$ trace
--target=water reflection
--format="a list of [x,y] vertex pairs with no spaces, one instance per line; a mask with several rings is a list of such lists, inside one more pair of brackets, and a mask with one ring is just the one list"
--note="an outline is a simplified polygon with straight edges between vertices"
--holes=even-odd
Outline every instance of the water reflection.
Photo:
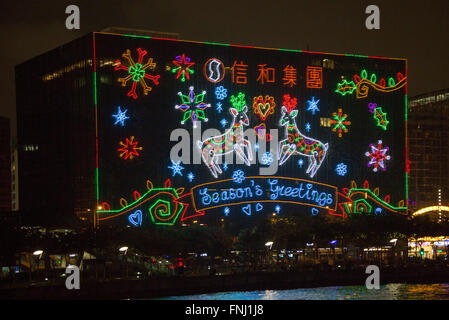
[[392,284],[382,285],[379,290],[369,290],[364,286],[342,286],[285,290],[246,291],[238,292],[226,292],[207,294],[168,297],[162,299],[171,300],[449,300],[449,283],[433,284],[400,284],[394,283]]

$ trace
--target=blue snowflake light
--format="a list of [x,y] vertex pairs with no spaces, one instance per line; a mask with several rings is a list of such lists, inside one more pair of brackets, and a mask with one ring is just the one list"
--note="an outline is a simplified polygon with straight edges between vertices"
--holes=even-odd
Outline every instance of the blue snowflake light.
[[301,169],[304,163],[303,159],[299,159],[298,161],[298,165]]
[[223,162],[222,167],[222,168],[225,172],[228,168],[228,164],[225,162]]
[[257,143],[254,144],[255,150],[256,151],[260,150],[259,149],[259,144]]
[[266,152],[262,155],[261,160],[261,164],[270,166],[271,164],[274,160],[273,154],[270,152]]
[[188,182],[192,182],[194,178],[194,175],[191,171],[187,176],[187,179],[190,181]]
[[335,169],[336,173],[341,176],[345,176],[347,172],[347,165],[343,164],[344,163],[341,163],[337,164],[337,165]]
[[171,160],[172,164],[172,166],[168,166],[168,168],[172,170],[172,174],[173,178],[176,174],[180,174],[178,175],[183,176],[182,171],[184,168],[181,164],[181,160],[180,160],[177,162]]
[[226,216],[228,216],[230,212],[230,211],[229,207],[225,207],[224,210],[225,217]]
[[243,182],[245,179],[245,175],[243,171],[241,170],[237,170],[233,172],[232,178],[234,181],[234,182],[239,184]]
[[222,104],[223,103],[218,102],[216,106],[216,109],[217,113],[221,113],[223,111]]
[[115,118],[115,122],[114,125],[117,125],[119,122],[121,126],[124,126],[125,119],[126,120],[130,118],[127,116],[126,115],[127,109],[125,109],[122,113],[120,105],[119,107],[118,105],[118,110],[117,114],[114,114],[111,116]]
[[309,132],[310,132],[311,128],[311,124],[310,123],[306,123],[305,128],[306,131]]
[[276,213],[279,214],[279,213],[281,210],[281,209],[280,205],[276,205],[275,208]]
[[221,124],[223,128],[228,124],[228,121],[227,120],[223,118],[220,122],[220,124]]
[[217,88],[216,86],[215,93],[216,97],[218,100],[222,100],[226,98],[227,96],[227,89],[226,89],[222,86],[218,86]]
[[307,102],[308,106],[307,111],[310,111],[314,116],[316,111],[320,111],[318,107],[319,99],[315,101],[315,99],[316,98],[312,97],[312,100],[308,100]]

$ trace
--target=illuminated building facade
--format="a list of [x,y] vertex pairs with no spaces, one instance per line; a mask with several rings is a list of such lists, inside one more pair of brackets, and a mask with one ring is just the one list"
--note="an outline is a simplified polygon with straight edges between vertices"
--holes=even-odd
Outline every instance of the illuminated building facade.
[[[137,227],[147,224],[165,225],[190,224],[194,220],[211,223],[227,219],[248,219],[252,216],[293,214],[332,215],[347,218],[354,214],[402,214],[406,209],[408,173],[405,166],[407,157],[405,129],[406,125],[407,73],[405,60],[343,54],[330,54],[297,50],[272,49],[213,43],[186,41],[143,35],[103,33],[90,34],[23,64],[17,67],[20,206],[25,215],[39,217],[49,211],[49,220],[59,211],[61,217],[71,213],[96,225],[115,223]],[[189,139],[188,150],[172,154],[180,139],[172,136],[175,131]],[[261,170],[275,164],[277,170],[269,174]],[[203,137],[206,128],[212,134]]]
[[413,210],[420,209],[428,206],[445,205],[449,205],[449,101],[449,89],[446,89],[413,97],[409,100],[408,107],[409,111],[408,120],[408,137],[410,168],[409,191],[409,207]]

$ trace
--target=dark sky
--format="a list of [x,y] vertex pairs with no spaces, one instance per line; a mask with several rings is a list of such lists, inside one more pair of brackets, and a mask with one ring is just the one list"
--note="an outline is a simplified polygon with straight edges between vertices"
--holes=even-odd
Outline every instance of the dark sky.
[[[290,0],[253,1],[239,0],[218,1],[206,0],[195,1],[151,0],[73,0],[69,1],[59,0],[14,0],[2,2],[0,14],[0,38],[2,42],[0,53],[0,86],[2,101],[0,109],[0,115],[11,118],[15,133],[15,101],[14,66],[37,55],[90,32],[97,31],[109,26],[114,26],[180,33],[181,39],[306,50],[408,58],[408,92],[410,96],[449,87],[449,0],[405,1],[310,0],[306,1]],[[71,4],[79,5],[81,13],[81,30],[67,30],[65,26],[65,7]],[[380,7],[380,30],[366,30],[365,25],[365,9],[370,3]]]

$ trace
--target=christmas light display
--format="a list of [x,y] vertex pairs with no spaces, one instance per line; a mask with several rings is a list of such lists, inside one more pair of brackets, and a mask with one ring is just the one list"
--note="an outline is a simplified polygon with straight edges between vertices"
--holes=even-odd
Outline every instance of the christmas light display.
[[213,83],[217,83],[222,81],[225,75],[225,67],[223,63],[220,59],[215,58],[211,58],[205,62],[203,69],[203,73],[206,79],[211,82]]
[[115,118],[115,122],[114,125],[116,125],[120,123],[121,126],[125,126],[124,125],[125,120],[130,119],[128,116],[126,116],[127,109],[125,109],[122,113],[120,105],[119,107],[118,105],[118,109],[117,114],[114,114],[111,116]]
[[267,95],[265,97],[261,96],[254,97],[253,100],[253,112],[259,116],[261,121],[265,121],[268,115],[270,114],[274,114],[274,109],[276,105],[274,101],[274,97]]
[[396,82],[391,76],[388,80],[388,85],[385,84],[385,79],[383,78],[379,80],[379,83],[376,83],[377,79],[376,74],[372,73],[368,80],[368,73],[364,68],[359,75],[354,75],[354,80],[356,84],[356,95],[357,99],[366,98],[369,92],[369,88],[372,88],[377,91],[387,93],[395,91],[405,86],[407,82],[407,78],[402,73],[398,72],[396,76],[398,82]]
[[317,101],[313,96],[312,99],[307,101],[308,106],[307,111],[310,111],[314,116],[317,111],[320,111],[318,107],[319,99]]
[[343,164],[344,163],[340,163],[336,166],[335,170],[337,174],[341,176],[345,176],[347,172],[347,165]]
[[212,105],[204,103],[204,96],[206,95],[206,91],[202,91],[202,93],[197,95],[194,92],[194,88],[192,85],[189,89],[189,94],[185,95],[180,92],[178,92],[179,97],[180,96],[182,104],[180,105],[176,105],[174,109],[180,109],[183,113],[183,118],[180,124],[184,124],[188,119],[192,120],[193,127],[196,128],[197,126],[197,122],[203,120],[208,121],[205,115],[205,109],[209,108]]
[[180,160],[176,162],[172,160],[171,159],[172,165],[167,167],[172,170],[172,174],[173,178],[176,174],[179,174],[180,176],[184,175],[182,173],[182,171],[184,168],[181,164],[181,160]]
[[335,112],[332,114],[331,124],[335,126],[332,128],[332,132],[336,132],[338,129],[338,137],[341,138],[342,136],[342,132],[346,133],[348,132],[348,128],[347,128],[351,123],[347,118],[347,114],[343,114],[341,107],[340,109],[339,107],[338,112],[339,113]]
[[128,218],[129,221],[132,225],[137,226],[141,226],[142,224],[142,211],[140,210],[136,210],[134,213],[129,215]]
[[218,86],[217,88],[216,86],[215,92],[216,98],[219,100],[224,100],[227,96],[227,89],[226,89],[222,86]]
[[147,51],[140,48],[137,49],[138,55],[138,59],[136,63],[132,57],[129,49],[121,55],[128,63],[128,65],[124,65],[120,60],[117,60],[115,64],[114,70],[122,70],[128,72],[127,76],[122,78],[118,78],[118,82],[120,82],[122,86],[126,86],[129,81],[132,80],[131,88],[127,95],[133,98],[133,99],[137,99],[138,96],[136,92],[138,82],[141,85],[144,95],[148,95],[148,93],[153,89],[146,83],[145,79],[152,81],[154,85],[158,85],[159,81],[160,75],[152,75],[148,74],[147,70],[153,70],[156,68],[156,64],[153,60],[153,58],[149,58],[147,64],[142,64],[144,58],[148,53]]
[[379,166],[384,172],[386,169],[385,160],[390,160],[390,156],[386,154],[390,148],[386,147],[382,149],[382,140],[378,140],[377,146],[370,144],[371,152],[367,152],[364,154],[372,159],[368,162],[368,167],[370,167],[374,164],[373,171],[377,173]]
[[[315,175],[325,159],[328,148],[328,143],[324,144],[320,141],[306,136],[301,133],[297,127],[296,122],[296,117],[298,113],[297,109],[292,109],[292,100],[289,95],[284,95],[280,125],[285,127],[285,139],[279,142],[279,151],[278,155],[279,159],[279,166],[286,162],[291,155],[303,155],[309,157],[309,166],[305,172],[310,175],[311,179]],[[292,110],[289,113],[285,105],[288,105]]]
[[344,96],[347,94],[352,94],[356,88],[356,86],[354,82],[352,81],[349,82],[345,80],[341,81],[343,82],[337,84],[337,89],[334,91]]
[[116,150],[120,152],[119,156],[122,158],[127,159],[132,159],[135,157],[139,156],[139,155],[138,151],[143,149],[142,147],[138,147],[138,142],[134,140],[134,135],[129,138],[125,138],[125,142],[121,141],[118,143],[122,146]]
[[[338,55],[296,50],[261,50],[243,46],[189,42],[148,37],[111,36],[95,33],[92,63],[96,132],[96,161],[95,184],[99,224],[116,222],[138,228],[150,224],[171,226],[189,221],[205,225],[213,224],[217,217],[204,216],[217,214],[220,221],[232,222],[236,219],[252,220],[256,215],[303,214],[317,216],[327,213],[344,218],[357,214],[381,215],[403,213],[405,206],[390,204],[390,199],[407,199],[408,165],[405,132],[407,121],[406,69],[404,61],[362,56]],[[350,180],[372,177],[388,195],[380,199],[378,189],[370,190],[368,185],[347,187]],[[163,187],[155,188],[149,181],[147,193],[136,189],[134,184],[146,180],[145,176],[155,176]],[[175,130],[191,134],[188,151],[173,139]],[[119,83],[127,89],[111,90],[109,79],[118,79]],[[177,147],[183,160],[166,161]],[[368,115],[363,99],[371,92]],[[272,167],[278,169],[275,177],[267,173]],[[390,182],[382,178],[388,166]],[[110,56],[122,57],[111,66]],[[168,178],[180,184],[175,189]],[[189,153],[190,161],[184,160],[185,151]],[[125,92],[131,98],[126,102]]]
[[182,55],[178,56],[175,57],[177,58],[171,62],[176,66],[176,67],[172,69],[172,73],[176,73],[176,79],[180,79],[182,81],[180,82],[185,82],[186,78],[188,81],[190,78],[190,74],[194,74],[194,70],[190,68],[196,63],[190,61],[190,58],[188,57],[183,53]]
[[322,88],[323,83],[322,68],[320,67],[307,66],[306,71],[306,84],[307,88],[314,88],[318,89]]
[[382,108],[381,107],[377,107],[377,104],[373,103],[370,103],[368,106],[370,110],[371,113],[373,113],[373,116],[376,121],[377,121],[377,125],[380,127],[384,130],[386,130],[389,122],[386,118],[387,113],[382,112]]
[[247,108],[245,100],[245,95],[240,91],[237,96],[231,96],[230,99],[233,108],[228,109],[233,118],[231,127],[222,135],[212,137],[203,141],[197,141],[197,145],[201,152],[203,161],[215,178],[222,172],[217,160],[224,155],[230,153],[235,152],[246,165],[250,167],[252,158],[251,142],[243,137],[243,127],[249,125],[249,120],[247,114]]
[[262,83],[260,84],[269,83],[274,83],[275,81],[275,69],[271,67],[267,67],[266,68],[267,64],[260,64],[262,65],[258,65],[258,69],[259,73],[257,78],[256,81]]
[[284,73],[284,77],[282,79],[284,85],[291,87],[296,86],[297,76],[297,69],[290,65],[288,65],[283,69]]
[[242,183],[244,181],[245,177],[245,175],[243,171],[241,170],[237,170],[233,172],[232,177],[233,181],[238,184]]
[[270,152],[266,152],[262,155],[261,160],[261,164],[270,166],[273,161],[274,161],[274,157],[272,153]]

